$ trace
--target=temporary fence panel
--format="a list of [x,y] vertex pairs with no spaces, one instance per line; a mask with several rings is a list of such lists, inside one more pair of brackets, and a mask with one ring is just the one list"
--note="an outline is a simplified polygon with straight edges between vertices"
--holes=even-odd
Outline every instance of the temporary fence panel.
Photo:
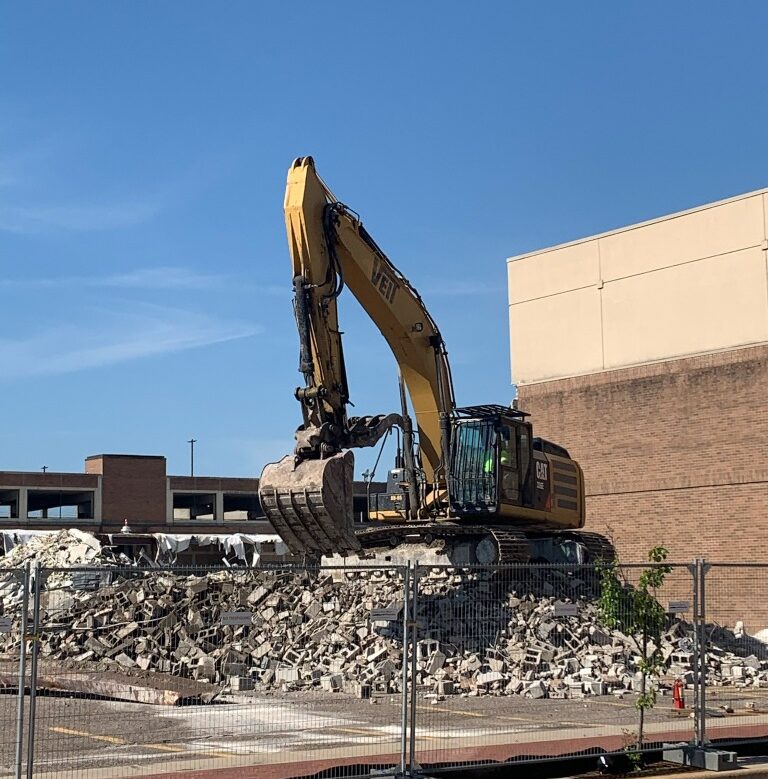
[[768,564],[703,564],[703,628],[706,651],[706,734],[707,740],[735,742],[768,735],[768,643],[768,576]]
[[[281,772],[366,777],[382,767],[406,772],[418,766],[462,767],[498,761],[536,761],[586,753],[636,751],[640,729],[641,655],[657,648],[644,642],[633,596],[652,565],[620,565],[607,574],[600,566],[318,567],[144,569],[110,567],[0,570],[0,747],[2,776],[113,777],[163,775],[193,769],[224,769],[233,773],[280,765]],[[663,585],[650,591],[653,613],[662,616],[661,666],[645,683],[646,692],[656,691],[655,705],[642,716],[642,750],[668,742],[737,741],[768,734],[767,564],[711,564],[699,562],[665,568]]]
[[0,690],[4,693],[0,698],[0,769],[2,776],[22,776],[25,769],[24,737],[26,709],[24,667],[26,663],[25,616],[28,608],[29,590],[29,567],[22,569],[0,569]]
[[135,775],[136,766],[146,766],[145,776],[197,769],[233,769],[299,762],[301,772],[327,770],[327,775],[369,775],[369,766],[398,765],[402,762],[402,684],[404,575],[401,569],[339,569],[319,568],[142,570],[105,568],[46,571],[40,606],[40,654],[37,672],[37,714],[34,735],[35,774],[74,777]]
[[[596,566],[512,566],[459,568],[443,567],[417,568],[415,604],[418,640],[414,673],[415,763],[429,767],[463,766],[498,761],[533,761],[592,752],[634,751],[638,744],[640,713],[636,706],[641,686],[640,661],[642,636],[624,634],[620,628],[629,624],[628,598],[618,600],[617,622],[608,625],[601,616],[599,603],[604,584]],[[692,734],[691,719],[673,710],[671,697],[663,696],[645,717],[643,749],[662,739],[687,740]],[[679,600],[692,598],[692,576],[684,565],[668,573],[666,591]],[[643,568],[622,567],[614,571],[623,590],[636,584]],[[664,616],[664,632],[674,631],[680,619]],[[647,680],[648,691],[668,682],[667,678]]]
[[[690,564],[645,563],[641,564],[623,564],[617,569],[622,581],[637,591],[644,576],[661,571],[663,582],[658,588],[650,587],[651,603],[657,604],[659,613],[663,613],[663,627],[661,631],[661,644],[657,648],[651,641],[646,648],[646,656],[652,658],[654,649],[658,649],[657,660],[658,670],[646,680],[647,692],[653,696],[642,722],[643,749],[656,749],[665,743],[691,742],[695,739],[696,721],[693,715],[698,692],[698,684],[692,672],[696,657],[696,616],[697,598],[695,565]],[[642,654],[642,633],[638,631],[632,639],[636,667]],[[627,605],[628,616],[634,620],[636,632],[644,620],[643,613],[633,614]],[[642,680],[635,669],[634,693],[640,691]],[[641,613],[644,606],[640,602],[635,609]],[[635,707],[641,703],[635,698]]]

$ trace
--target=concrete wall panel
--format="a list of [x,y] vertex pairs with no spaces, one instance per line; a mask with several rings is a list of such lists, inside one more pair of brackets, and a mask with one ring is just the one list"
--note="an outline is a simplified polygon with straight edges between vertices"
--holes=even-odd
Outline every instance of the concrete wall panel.
[[[511,320],[512,366],[514,380],[518,382],[529,375],[548,378],[561,372],[576,374],[589,370],[596,362],[602,363],[600,339],[600,309],[599,292],[595,286],[563,294],[522,303],[512,307],[516,314]],[[525,373],[521,378],[516,369],[516,362],[523,366]]]
[[767,309],[764,254],[760,248],[753,248],[607,283],[602,292],[603,314],[604,368],[609,369],[634,364],[768,340]]
[[513,304],[594,285],[598,285],[600,281],[598,243],[595,239],[548,252],[545,257],[538,255],[529,256],[508,264],[509,302]]
[[[749,345],[768,340],[768,189],[509,260],[508,271],[513,383],[521,385]],[[543,351],[532,346],[533,333],[536,342],[548,345]]]
[[659,269],[749,247],[759,246],[764,238],[762,196],[758,195],[670,218],[599,238],[603,281],[608,281]]

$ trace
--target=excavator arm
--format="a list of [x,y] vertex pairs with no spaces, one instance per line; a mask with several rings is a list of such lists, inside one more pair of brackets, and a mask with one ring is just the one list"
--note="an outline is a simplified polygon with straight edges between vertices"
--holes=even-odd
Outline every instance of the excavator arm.
[[419,440],[427,478],[430,482],[441,458],[439,413],[452,411],[455,405],[447,357],[439,330],[416,291],[370,237],[356,213],[338,201],[317,174],[311,157],[297,159],[289,170],[284,207],[293,272],[296,314],[301,346],[301,369],[307,385],[296,393],[303,406],[305,430],[299,437],[297,455],[316,456],[318,446],[304,442],[311,436],[325,443],[329,437],[334,449],[357,446],[345,412],[349,397],[336,299],[346,285],[382,333],[392,351],[409,392],[419,430]]
[[455,406],[450,370],[442,337],[419,295],[371,238],[356,213],[338,201],[317,174],[312,157],[298,158],[289,169],[284,207],[293,274],[295,311],[300,343],[300,369],[306,384],[295,392],[302,406],[303,424],[297,429],[295,454],[265,468],[260,481],[260,492],[265,511],[292,550],[328,553],[350,551],[359,547],[351,527],[352,457],[345,449],[373,445],[394,423],[409,428],[407,414],[348,418],[349,394],[336,301],[346,285],[382,333],[394,355],[410,397],[418,429],[423,479],[435,493],[444,483],[445,425]]

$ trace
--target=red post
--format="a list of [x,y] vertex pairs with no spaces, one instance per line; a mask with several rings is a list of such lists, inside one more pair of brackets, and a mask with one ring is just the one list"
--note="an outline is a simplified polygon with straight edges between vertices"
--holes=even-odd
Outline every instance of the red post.
[[680,679],[676,679],[673,685],[673,709],[684,709],[685,707],[684,689],[682,681]]

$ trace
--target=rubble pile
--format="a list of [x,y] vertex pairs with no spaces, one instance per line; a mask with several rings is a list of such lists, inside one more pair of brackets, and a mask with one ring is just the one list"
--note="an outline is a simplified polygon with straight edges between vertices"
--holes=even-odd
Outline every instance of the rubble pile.
[[97,538],[91,534],[72,528],[46,534],[32,536],[26,543],[15,546],[2,559],[1,564],[3,568],[20,568],[27,562],[39,562],[44,568],[59,568],[83,566],[102,565],[113,560],[112,556],[103,554],[101,544]]
[[22,598],[22,579],[17,575],[28,562],[31,566],[38,561],[45,569],[54,569],[47,572],[46,583],[47,588],[70,587],[73,581],[73,572],[65,569],[91,566],[104,567],[120,565],[128,561],[117,559],[108,549],[104,549],[98,539],[91,534],[72,528],[46,534],[34,535],[25,542],[14,547],[0,559],[0,569],[7,572],[0,576],[0,601],[6,607],[20,605]]
[[[114,570],[111,584],[85,582],[87,589],[54,587],[46,590],[42,597],[41,656],[75,667],[87,664],[94,670],[137,669],[157,671],[217,683],[227,682],[240,690],[257,684],[267,687],[309,680],[331,690],[364,677],[363,671],[373,662],[381,679],[391,678],[402,661],[402,647],[377,635],[369,619],[371,610],[385,606],[401,595],[401,579],[378,571],[352,582],[336,581],[328,574],[293,571],[233,569],[199,576],[137,569],[129,572]],[[245,611],[251,613],[249,625],[225,625],[226,615]],[[13,650],[13,634],[5,635],[4,651]],[[5,582],[2,587],[19,587],[15,582]],[[362,650],[365,663],[358,662]]]
[[[42,601],[41,655],[68,669],[152,671],[228,686],[232,689],[305,689],[346,690],[366,698],[372,691],[398,692],[402,683],[402,580],[397,571],[325,571],[232,569],[194,576],[171,571],[105,570],[98,581],[72,581],[45,590]],[[616,693],[640,689],[639,650],[632,637],[600,627],[596,603],[596,583],[554,570],[525,571],[520,582],[485,572],[465,573],[434,569],[420,578],[416,613],[420,634],[416,647],[416,683],[422,692],[437,695],[523,695],[534,698],[559,698]],[[768,687],[768,663],[758,659],[760,642],[719,628],[710,658],[710,683]],[[692,627],[683,621],[673,621],[660,646],[670,677],[692,681]],[[5,614],[16,600],[14,580],[0,584],[0,598]],[[77,554],[96,559],[100,552],[79,540]],[[8,633],[0,647],[8,652],[19,639]],[[54,556],[69,554],[53,543],[46,550]]]

